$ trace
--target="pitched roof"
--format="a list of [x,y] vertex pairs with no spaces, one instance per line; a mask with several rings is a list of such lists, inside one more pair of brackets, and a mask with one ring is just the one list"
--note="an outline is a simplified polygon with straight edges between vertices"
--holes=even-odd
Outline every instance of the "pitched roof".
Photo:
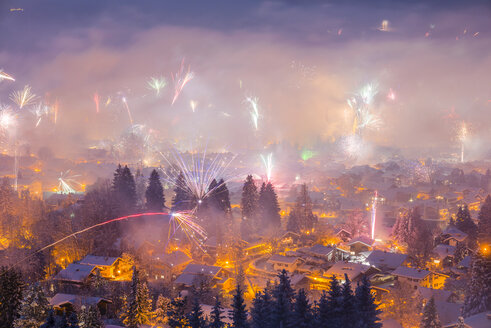
[[197,276],[196,274],[186,273],[182,273],[184,274],[179,275],[175,281],[173,282],[176,284],[182,284],[186,286],[192,286]]
[[64,269],[59,272],[53,279],[59,280],[75,282],[82,282],[90,276],[95,268],[95,266],[91,265],[86,265],[74,263],[71,263]]
[[456,227],[452,225],[449,225],[442,233],[442,235],[447,235],[450,237],[448,238],[453,238],[459,241],[462,241],[466,239],[468,235],[460,230]]
[[178,266],[182,264],[187,263],[192,260],[188,255],[183,252],[179,250],[178,250],[169,254],[165,254],[162,258],[162,262],[163,262],[171,266],[171,267]]
[[79,260],[79,264],[89,265],[98,266],[111,266],[120,258],[118,257],[108,257],[91,255],[87,255],[85,258],[80,261]]
[[357,243],[361,243],[365,245],[371,247],[375,241],[365,236],[360,236],[349,240],[351,241],[346,244],[349,246],[350,246]]
[[449,291],[441,289],[435,289],[419,286],[417,288],[417,292],[420,294],[423,299],[428,300],[432,297],[433,297],[435,301],[442,301],[447,302],[449,299],[453,294],[451,291]]
[[371,254],[367,257],[366,262],[371,263],[369,264],[378,268],[382,268],[395,269],[403,264],[408,255],[399,253],[393,253],[379,250],[375,250],[370,253]]
[[340,261],[337,262],[323,274],[325,275],[323,276],[330,277],[334,275],[338,278],[344,279],[344,274],[346,274],[350,280],[357,278],[360,274],[364,274],[371,267],[360,263],[346,262]]
[[472,257],[470,255],[466,255],[458,264],[458,266],[466,268],[470,268],[471,266],[471,261]]
[[188,264],[184,270],[183,271],[184,274],[195,274],[193,275],[201,274],[215,276],[222,270],[222,268],[218,266],[211,266],[199,264]]
[[299,258],[297,257],[289,257],[277,254],[275,254],[269,258],[268,261],[269,262],[275,262],[288,264],[292,264],[299,260]]
[[102,301],[109,302],[109,300],[99,297],[94,297],[69,294],[58,293],[52,297],[50,301],[50,305],[57,307],[67,304],[78,305],[95,305]]
[[455,246],[440,244],[433,249],[433,251],[440,259],[444,259],[449,256],[453,256],[455,252],[456,248]]
[[426,270],[401,266],[397,267],[392,273],[393,275],[416,279],[423,279],[430,274],[430,272]]
[[322,244],[318,244],[306,249],[303,251],[319,256],[327,256],[332,253],[335,249],[334,247],[321,245]]

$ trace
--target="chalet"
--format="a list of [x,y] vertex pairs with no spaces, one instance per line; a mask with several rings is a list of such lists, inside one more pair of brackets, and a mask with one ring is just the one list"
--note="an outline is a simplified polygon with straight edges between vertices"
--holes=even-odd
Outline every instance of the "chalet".
[[378,269],[370,266],[359,263],[338,261],[330,268],[324,273],[324,277],[330,278],[334,275],[336,278],[342,282],[344,282],[346,273],[349,280],[353,282],[360,281],[363,276],[369,277],[373,274],[380,272]]
[[77,295],[69,294],[58,293],[50,299],[50,305],[52,306],[56,313],[60,314],[73,312],[82,306],[97,306],[101,314],[101,315],[105,315],[107,311],[107,308],[111,301],[100,297],[94,297]]
[[449,225],[442,233],[442,243],[453,246],[456,246],[458,242],[465,242],[467,239],[468,235],[452,225]]
[[343,250],[338,249],[334,246],[326,246],[318,244],[311,247],[307,247],[299,249],[299,252],[315,258],[319,258],[327,261],[331,261],[339,259],[339,260],[343,260],[349,257],[349,253]]
[[344,229],[337,229],[335,232],[335,236],[337,237],[344,242],[348,242],[351,237],[351,233],[348,231]]
[[169,281],[174,279],[183,272],[187,265],[191,263],[193,259],[183,252],[179,250],[176,250],[169,254],[164,254],[163,256],[159,256],[155,257],[157,263],[155,267],[162,272],[160,272],[160,278]]
[[350,252],[357,255],[360,253],[365,252],[370,250],[374,242],[375,241],[365,236],[361,236],[359,237],[353,238],[351,241],[346,244],[350,248]]
[[406,262],[407,256],[406,254],[397,253],[393,253],[385,251],[377,250],[373,250],[370,254],[365,261],[371,265],[377,268],[383,272],[387,272],[395,270],[398,267],[402,265]]
[[181,275],[180,274],[174,282],[174,284],[178,286],[187,288],[191,287],[196,284],[205,281],[213,286],[219,281],[223,279],[226,275],[225,271],[221,267],[217,266],[211,266],[199,264],[188,264]]
[[[491,313],[490,311],[486,311],[464,318],[464,327],[467,328],[489,328],[491,324]],[[457,321],[455,321],[451,323],[443,326],[445,328],[455,328],[460,327]]]
[[96,274],[96,266],[92,265],[88,265],[73,263],[71,263],[64,269],[59,272],[53,279],[62,282],[67,283],[71,283],[81,285],[87,282],[90,278]]
[[87,255],[85,258],[78,262],[79,264],[93,266],[97,267],[100,271],[101,276],[110,279],[115,278],[118,274],[118,265],[121,260],[119,257],[107,257],[101,256]]
[[449,264],[452,264],[454,258],[454,254],[457,247],[449,245],[442,244],[438,244],[433,250],[434,258],[436,263],[440,264],[441,266],[445,266]]
[[443,288],[445,281],[448,276],[441,274],[421,269],[400,266],[395,270],[391,273],[400,281],[408,284],[416,290],[419,286],[437,289]]
[[458,300],[458,296],[454,293],[450,291],[441,289],[435,289],[419,286],[416,290],[416,294],[420,296],[422,300],[427,301],[428,301],[433,297],[435,301],[447,302],[451,302],[454,303]]
[[274,270],[279,271],[283,270],[284,269],[288,272],[295,272],[296,270],[302,262],[302,260],[298,257],[291,257],[275,254],[269,258],[267,262],[271,264],[272,264]]

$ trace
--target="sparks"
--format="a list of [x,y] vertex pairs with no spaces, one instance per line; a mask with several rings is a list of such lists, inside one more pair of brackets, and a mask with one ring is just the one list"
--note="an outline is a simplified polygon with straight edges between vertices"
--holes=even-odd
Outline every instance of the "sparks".
[[33,108],[33,112],[36,117],[36,123],[35,127],[38,127],[43,119],[43,118],[48,116],[50,112],[50,108],[47,104],[43,103],[39,103]]
[[269,154],[265,156],[261,155],[260,156],[264,166],[266,174],[266,177],[268,182],[271,181],[272,173],[274,167],[273,160],[273,155],[274,154],[270,153]]
[[133,120],[131,112],[127,102],[127,99],[124,95],[121,99],[127,111],[128,117],[131,125],[133,125]]
[[258,102],[258,98],[256,97],[246,97],[246,102],[248,102],[250,106],[250,113],[251,119],[256,130],[258,130],[259,109]]
[[184,59],[182,59],[180,67],[178,72],[173,75],[172,76],[173,81],[174,85],[174,96],[171,104],[173,105],[179,96],[183,89],[186,84],[194,78],[194,74],[195,73],[190,70],[190,66],[188,65],[187,71],[185,71],[184,64]]
[[0,70],[0,82],[4,80],[9,80],[14,82],[15,80],[12,76],[8,74],[1,69]]
[[381,119],[372,112],[372,105],[375,97],[378,93],[378,89],[377,84],[369,83],[364,86],[360,91],[353,96],[347,100],[348,106],[353,110],[354,114],[353,129],[353,133],[357,133],[362,134],[365,129],[376,129],[380,127],[381,123]]
[[378,193],[376,190],[373,199],[371,213],[371,239],[374,240],[375,238],[375,231],[376,219],[377,205],[378,197]]
[[15,125],[16,120],[14,119],[16,118],[14,113],[9,106],[0,106],[0,128],[4,134],[9,132],[11,128]]
[[97,92],[95,92],[93,96],[93,100],[95,104],[96,108],[96,113],[99,113],[100,107],[100,98]]
[[390,87],[389,92],[387,95],[387,99],[393,101],[396,99],[396,95],[392,89]]
[[458,140],[460,141],[461,145],[461,154],[460,158],[462,163],[464,162],[464,156],[465,144],[467,140],[469,132],[468,127],[465,121],[462,121],[461,124],[460,128],[458,132]]
[[68,170],[65,172],[60,173],[60,177],[58,179],[59,183],[58,188],[58,193],[63,194],[71,194],[76,192],[76,191],[73,187],[76,185],[81,186],[81,185],[77,180],[76,182],[76,178],[80,177],[80,175],[72,175],[70,174],[70,170]]
[[198,104],[198,102],[193,100],[190,100],[190,106],[192,110],[193,114],[194,113],[196,108]]
[[33,103],[36,97],[36,95],[31,92],[31,87],[27,85],[26,85],[23,90],[13,92],[10,97],[10,98],[19,108],[20,109]]
[[151,79],[147,82],[148,88],[155,91],[156,92],[156,96],[159,97],[160,96],[160,92],[167,84],[167,82],[165,78],[164,77],[154,78],[156,77],[151,77]]

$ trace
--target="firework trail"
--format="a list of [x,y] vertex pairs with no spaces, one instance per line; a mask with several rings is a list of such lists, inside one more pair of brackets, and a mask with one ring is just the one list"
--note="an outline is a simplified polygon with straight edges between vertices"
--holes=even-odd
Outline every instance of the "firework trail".
[[363,87],[360,91],[353,96],[347,100],[348,105],[353,111],[355,115],[353,126],[353,133],[358,133],[362,134],[365,129],[375,129],[379,128],[381,124],[381,120],[377,116],[372,113],[371,106],[373,103],[374,99],[378,92],[378,88],[376,84],[369,83]]
[[377,207],[378,193],[376,189],[374,196],[372,204],[371,215],[371,239],[374,240],[375,238],[375,231],[376,219]]
[[121,99],[127,111],[127,112],[129,119],[131,125],[133,125],[133,120],[131,112],[127,102],[127,100],[125,96],[123,96],[122,99]]
[[273,155],[274,154],[270,153],[269,154],[265,156],[261,155],[260,156],[266,172],[266,177],[268,182],[271,181],[272,173],[273,167],[274,169],[273,159]]
[[190,70],[190,66],[188,64],[188,68],[186,72],[184,70],[184,59],[183,57],[180,67],[179,71],[173,75],[172,76],[173,81],[174,85],[174,96],[171,104],[173,105],[179,96],[185,85],[194,78],[194,74],[195,73]]
[[190,100],[190,106],[192,110],[193,114],[194,113],[196,108],[198,104],[198,102],[193,100]]
[[462,163],[464,162],[464,152],[465,144],[468,138],[469,132],[468,127],[465,121],[462,121],[461,124],[460,128],[458,132],[458,140],[460,141],[461,145],[461,154],[460,158]]
[[58,100],[55,100],[54,105],[53,103],[52,108],[54,115],[54,124],[57,124],[58,118],[59,108],[59,104]]
[[104,225],[116,222],[148,216],[169,216],[171,223],[173,220],[173,225],[187,231],[186,235],[189,235],[193,237],[193,241],[197,242],[199,241],[196,237],[206,238],[206,231],[194,221],[192,214],[177,212],[178,213],[158,212],[147,212],[124,216],[117,218],[108,220],[88,227],[66,236],[54,242],[39,249],[30,255],[11,266],[10,269],[31,258],[37,254],[58,244],[70,238]]
[[23,90],[13,92],[10,96],[10,98],[19,108],[20,109],[33,103],[36,97],[36,95],[31,92],[31,87],[27,85],[26,85]]
[[100,107],[100,98],[97,92],[93,94],[93,100],[95,104],[96,108],[96,113],[99,113]]
[[209,187],[213,180],[219,181],[219,178],[223,178],[224,184],[237,176],[230,176],[227,171],[231,163],[235,158],[235,154],[231,159],[226,159],[223,154],[218,154],[211,159],[207,159],[206,148],[202,155],[192,153],[190,162],[186,161],[177,151],[172,152],[173,159],[169,159],[162,152],[161,154],[165,161],[168,163],[169,167],[174,169],[173,172],[168,172],[162,168],[163,178],[167,183],[176,187],[183,187],[176,185],[178,174],[183,173],[185,188],[191,195],[194,201],[199,204],[216,189],[222,186],[222,184],[217,184],[211,191]]
[[156,96],[159,97],[161,89],[163,89],[167,84],[166,78],[162,77],[159,78],[151,77],[151,79],[147,82],[148,88],[155,91],[156,92]]
[[77,191],[72,186],[76,185],[80,186],[81,185],[77,180],[76,182],[76,178],[80,177],[80,175],[70,175],[70,170],[68,170],[65,172],[60,173],[60,177],[58,179],[59,183],[58,188],[58,193],[63,194],[69,194],[74,193]]
[[258,130],[259,109],[258,102],[258,98],[256,97],[246,97],[246,102],[249,103],[250,107],[250,113],[251,119],[256,130]]
[[0,82],[4,80],[9,80],[14,82],[15,80],[12,76],[8,74],[1,69],[0,70]]
[[38,103],[32,110],[36,118],[36,123],[35,127],[38,127],[43,119],[43,118],[48,116],[50,113],[51,108],[46,104],[44,103]]
[[387,99],[391,101],[395,101],[396,97],[396,95],[394,91],[393,91],[390,87],[389,92],[387,95]]

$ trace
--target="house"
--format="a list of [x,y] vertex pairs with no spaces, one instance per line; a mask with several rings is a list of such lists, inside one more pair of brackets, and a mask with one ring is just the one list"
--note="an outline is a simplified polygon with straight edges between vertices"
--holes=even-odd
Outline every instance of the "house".
[[179,286],[188,288],[205,281],[213,286],[219,281],[223,279],[226,275],[225,271],[221,267],[217,266],[213,266],[198,264],[188,264],[181,275],[180,274],[174,282],[174,284]]
[[[491,324],[491,312],[487,311],[483,312],[464,318],[464,327],[467,328],[489,328]],[[458,327],[458,323],[459,322],[455,321],[454,322],[443,326],[445,328],[456,328]]]
[[107,307],[112,301],[99,297],[94,297],[77,295],[69,294],[58,293],[50,299],[50,304],[53,308],[58,314],[66,313],[70,313],[74,311],[82,306],[92,306],[96,305],[99,309],[102,316],[107,312]]
[[454,293],[450,291],[441,289],[435,289],[419,286],[416,290],[416,294],[420,296],[422,300],[427,301],[428,301],[433,297],[435,301],[447,302],[454,303],[458,300],[458,296]]
[[453,246],[457,246],[458,241],[459,242],[463,242],[467,240],[468,235],[457,228],[453,225],[449,225],[442,233],[442,243]]
[[295,272],[296,270],[302,262],[302,260],[298,257],[291,257],[275,254],[269,258],[267,262],[271,264],[272,264],[274,270],[279,271],[283,270],[284,269],[288,272]]
[[301,253],[311,256],[315,258],[319,258],[327,261],[331,261],[339,259],[343,260],[349,257],[349,253],[343,250],[338,249],[334,246],[326,246],[318,244],[311,247],[307,247],[297,250]]
[[350,232],[346,230],[341,228],[342,229],[337,229],[335,232],[335,236],[342,240],[343,242],[347,242],[351,237],[351,233]]
[[452,264],[456,247],[451,245],[439,244],[433,250],[434,257],[435,261],[435,263],[439,264],[443,266],[450,264]]
[[360,281],[363,276],[367,276],[367,277],[381,271],[376,268],[366,265],[359,263],[339,261],[337,262],[330,268],[324,273],[324,277],[330,278],[334,275],[338,280],[343,281],[345,280],[345,273],[349,280],[353,282]]
[[160,272],[160,278],[169,281],[175,278],[183,272],[187,265],[191,263],[193,259],[183,252],[179,250],[176,250],[169,254],[165,254],[162,256],[156,256],[155,258],[157,262],[155,266]]
[[87,282],[92,276],[96,274],[96,266],[92,265],[87,265],[75,263],[71,263],[64,269],[59,272],[53,279],[59,281],[67,283],[71,283],[81,285]]
[[397,280],[408,284],[416,290],[419,286],[431,288],[438,289],[442,288],[448,276],[442,274],[436,273],[421,269],[416,268],[412,268],[400,266],[393,271],[392,274],[397,277]]
[[350,252],[357,255],[358,254],[362,252],[365,252],[370,250],[374,242],[374,240],[364,236],[358,236],[360,237],[353,238],[350,242],[346,244],[350,248]]
[[121,260],[119,257],[108,257],[91,255],[87,255],[87,256],[77,263],[84,265],[88,265],[97,267],[100,271],[101,276],[108,279],[115,278],[118,273],[118,265]]
[[373,250],[370,254],[365,261],[371,265],[377,268],[383,272],[393,271],[398,267],[402,265],[406,262],[407,256],[406,254],[396,253],[378,250]]

